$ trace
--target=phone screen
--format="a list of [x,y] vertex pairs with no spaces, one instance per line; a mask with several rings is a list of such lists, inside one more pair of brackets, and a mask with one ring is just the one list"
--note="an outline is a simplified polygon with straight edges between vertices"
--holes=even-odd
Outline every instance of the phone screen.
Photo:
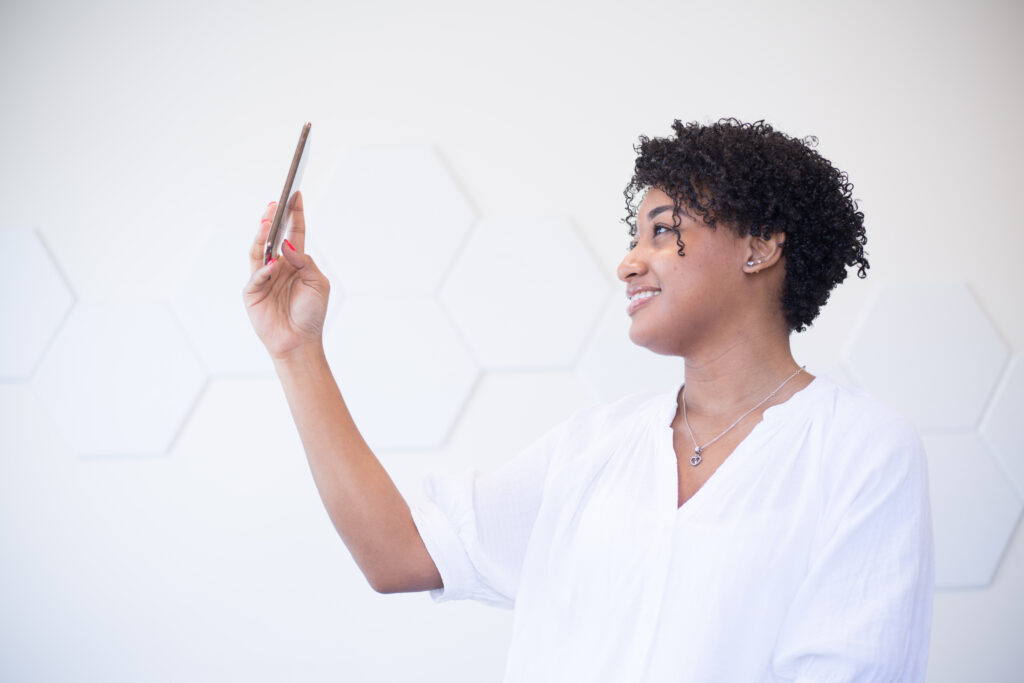
[[278,252],[281,240],[291,227],[291,208],[295,192],[298,191],[308,154],[311,123],[305,122],[302,128],[280,199],[277,205],[265,246],[263,261],[264,265]]

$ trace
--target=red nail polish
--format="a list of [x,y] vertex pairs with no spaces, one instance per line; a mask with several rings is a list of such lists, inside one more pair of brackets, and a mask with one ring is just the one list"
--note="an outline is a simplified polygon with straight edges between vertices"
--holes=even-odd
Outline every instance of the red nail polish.
[[277,259],[276,257],[272,258],[267,262],[267,264],[268,266],[273,264]]
[[296,249],[286,238],[283,243],[289,246],[287,247],[293,251],[296,251]]

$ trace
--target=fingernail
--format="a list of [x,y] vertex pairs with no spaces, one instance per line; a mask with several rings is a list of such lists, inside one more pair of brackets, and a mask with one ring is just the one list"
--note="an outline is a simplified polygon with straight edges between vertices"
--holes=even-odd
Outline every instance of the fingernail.
[[277,259],[277,257],[273,257],[275,258],[271,258],[267,263],[268,266],[272,265]]
[[286,239],[284,239],[284,244],[286,244],[291,251],[296,251],[296,248]]

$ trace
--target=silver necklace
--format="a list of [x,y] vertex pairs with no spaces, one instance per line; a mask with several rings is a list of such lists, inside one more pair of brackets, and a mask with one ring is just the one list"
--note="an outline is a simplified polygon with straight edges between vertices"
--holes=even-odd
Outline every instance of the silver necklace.
[[765,403],[778,393],[783,387],[804,370],[806,366],[802,366],[786,379],[774,390],[767,396],[749,410],[747,411],[716,437],[706,443],[702,446],[698,445],[692,431],[686,416],[686,408],[685,397],[686,385],[684,382],[681,398],[684,421],[694,446],[694,454],[689,460],[691,466],[695,466],[699,465],[702,459],[702,453],[707,447],[711,445],[727,433],[752,412]]

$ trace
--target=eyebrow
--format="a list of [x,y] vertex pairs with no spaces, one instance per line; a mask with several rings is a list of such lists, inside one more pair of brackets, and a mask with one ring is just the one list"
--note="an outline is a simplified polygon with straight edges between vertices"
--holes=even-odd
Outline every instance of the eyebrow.
[[[663,206],[656,207],[650,210],[647,215],[647,219],[650,221],[662,213],[674,209],[673,205],[661,205]],[[679,213],[685,216],[692,218],[692,216],[684,209],[680,206]]]

